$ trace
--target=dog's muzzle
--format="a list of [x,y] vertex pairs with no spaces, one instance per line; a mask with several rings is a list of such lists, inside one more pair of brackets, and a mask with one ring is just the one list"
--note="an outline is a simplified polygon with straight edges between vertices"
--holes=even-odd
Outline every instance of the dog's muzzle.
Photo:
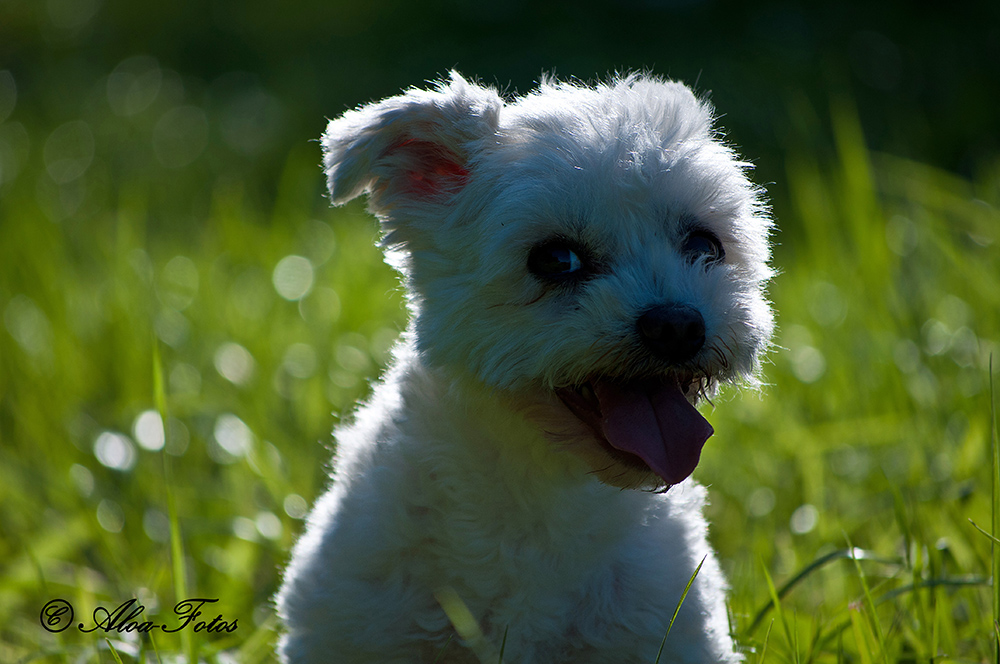
[[697,466],[703,446],[714,430],[693,404],[706,378],[682,367],[693,360],[706,344],[706,326],[701,313],[689,305],[670,303],[649,308],[637,318],[636,328],[644,348],[664,364],[664,375],[624,381],[604,376],[594,376],[582,385],[556,390],[557,394],[567,408],[593,432],[598,441],[611,447],[615,456],[647,467],[669,485],[677,484],[687,478]]

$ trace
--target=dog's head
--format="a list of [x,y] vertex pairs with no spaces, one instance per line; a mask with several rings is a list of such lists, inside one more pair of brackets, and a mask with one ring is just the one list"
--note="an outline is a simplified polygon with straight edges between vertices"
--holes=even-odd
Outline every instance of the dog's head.
[[330,123],[323,140],[331,196],[338,205],[365,192],[383,227],[387,256],[407,280],[416,346],[428,363],[503,391],[554,440],[582,455],[603,481],[623,487],[663,488],[690,476],[712,429],[692,405],[723,381],[753,383],[774,324],[763,290],[770,276],[768,235],[771,224],[759,190],[745,177],[746,166],[713,133],[711,109],[682,84],[635,75],[594,87],[546,81],[533,93],[506,104],[495,91],[468,82],[455,73],[431,90],[415,90],[347,113]]

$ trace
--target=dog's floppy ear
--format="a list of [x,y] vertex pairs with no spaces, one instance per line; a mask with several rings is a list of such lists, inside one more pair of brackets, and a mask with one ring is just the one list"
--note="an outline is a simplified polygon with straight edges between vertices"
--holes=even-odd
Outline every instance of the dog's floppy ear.
[[433,199],[459,190],[466,182],[470,158],[478,143],[494,135],[503,101],[495,91],[468,82],[456,72],[451,72],[449,79],[430,90],[411,89],[403,94],[353,110],[330,122],[323,137],[324,161],[332,202],[339,205],[365,193],[371,194],[371,206],[375,211],[402,203]]

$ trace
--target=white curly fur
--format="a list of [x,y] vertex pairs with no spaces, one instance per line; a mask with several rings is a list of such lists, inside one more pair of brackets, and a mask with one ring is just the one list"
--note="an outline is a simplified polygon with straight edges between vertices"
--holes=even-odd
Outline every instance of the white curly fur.
[[[331,487],[315,506],[286,573],[277,607],[287,629],[280,646],[282,660],[293,663],[388,664],[479,661],[453,628],[439,600],[443,591],[462,600],[495,653],[506,634],[504,661],[517,664],[653,663],[682,592],[698,565],[704,562],[666,641],[660,662],[739,662],[729,631],[723,575],[706,539],[705,490],[690,479],[670,487],[642,463],[620,461],[560,399],[557,392],[600,376],[624,381],[682,374],[694,386],[684,395],[692,402],[725,380],[753,384],[774,323],[763,289],[769,277],[768,214],[743,165],[713,131],[711,110],[682,84],[636,75],[592,87],[546,80],[531,94],[506,103],[496,92],[452,74],[448,81],[358,108],[331,122],[323,139],[330,192],[337,205],[365,193],[382,226],[387,258],[404,276],[412,318],[388,373],[351,424],[336,432],[337,454]],[[705,346],[681,367],[666,364],[636,341],[636,316],[664,302],[682,302],[704,316]],[[549,284],[527,267],[531,250],[553,237],[587,248],[592,274],[571,286]],[[717,236],[726,255],[714,264],[684,256],[680,246],[692,228]]]

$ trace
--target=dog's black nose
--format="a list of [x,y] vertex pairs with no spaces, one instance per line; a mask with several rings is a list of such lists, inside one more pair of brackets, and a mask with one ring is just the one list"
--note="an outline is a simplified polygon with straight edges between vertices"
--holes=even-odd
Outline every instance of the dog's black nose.
[[704,319],[698,310],[690,306],[682,304],[666,304],[653,307],[642,314],[637,321],[638,332],[646,347],[662,359],[673,364],[683,363],[693,358],[704,345],[706,331]]

